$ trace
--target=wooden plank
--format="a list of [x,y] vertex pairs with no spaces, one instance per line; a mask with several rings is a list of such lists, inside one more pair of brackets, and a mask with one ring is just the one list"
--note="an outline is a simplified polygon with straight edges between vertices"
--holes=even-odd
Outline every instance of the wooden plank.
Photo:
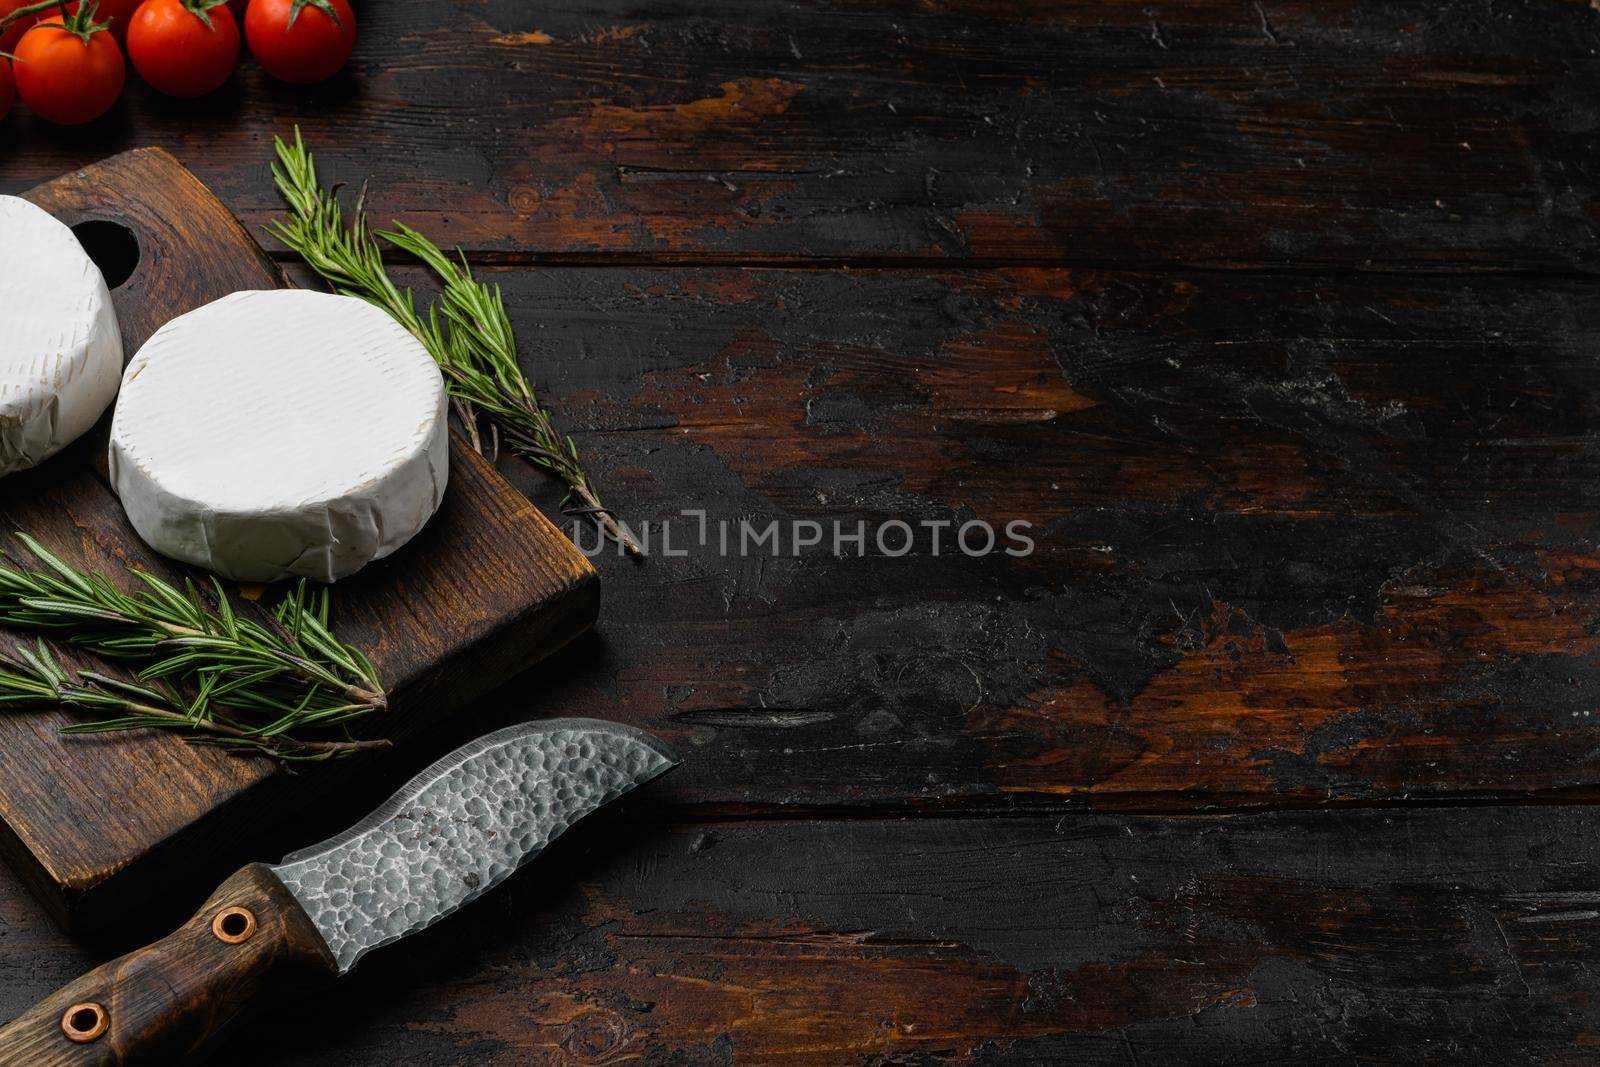
[[[1600,840],[1591,810],[1456,808],[1177,819],[1110,816],[662,825],[642,798],[627,812],[579,827],[533,867],[447,923],[370,958],[338,990],[241,1034],[225,1053],[229,1063],[330,1065],[571,1063],[968,1064],[1325,1062],[1466,1063],[1587,1063],[1595,1036],[1594,960],[1600,951]],[[11,1016],[100,956],[61,945],[16,893],[0,891],[0,917],[9,933],[0,966],[0,1015]]]
[[415,0],[363,8],[361,41],[349,75],[307,91],[276,85],[250,64],[216,97],[179,106],[139,86],[90,137],[18,116],[0,127],[0,189],[15,190],[86,162],[113,145],[171,144],[255,231],[279,209],[267,171],[271,137],[301,123],[333,179],[376,179],[369,202],[381,216],[398,215],[442,241],[510,255],[625,256],[657,259],[1062,260],[1080,264],[1307,264],[1364,269],[1593,269],[1597,189],[1590,142],[1600,76],[1594,12],[1582,2],[1524,2],[1442,7],[1424,0],[1193,0],[861,3],[857,0],[594,0],[542,9],[506,1]]
[[[291,776],[272,762],[191,746],[173,736],[144,733],[92,739],[59,737],[60,712],[0,715],[0,812],[7,852],[59,916],[89,925],[123,916],[144,897],[191,878],[216,876],[220,849],[250,839],[251,829],[281,818],[356,772],[346,766],[302,770]],[[390,713],[365,729],[400,741],[589,628],[598,605],[594,571],[549,522],[480,459],[458,444],[453,450],[451,486],[439,515],[400,553],[337,586],[337,631],[370,655],[392,695]],[[91,218],[116,223],[138,236],[140,264],[113,296],[130,353],[163,321],[228,292],[283,284],[283,278],[227,210],[165,152],[147,150],[117,157],[27,194],[71,225]],[[180,572],[142,546],[96,467],[104,428],[55,461],[5,481],[0,511],[4,531],[26,530],[75,564],[110,574],[132,565],[174,578]]]
[[[951,272],[547,270],[497,272],[526,345],[526,364],[623,516],[653,525],[654,556],[642,567],[609,556],[603,654],[573,658],[539,680],[540,707],[624,718],[664,733],[692,756],[663,788],[679,802],[733,807],[875,805],[991,808],[1019,803],[1154,809],[1520,796],[1596,787],[1599,731],[1600,526],[1600,327],[1586,282],[1199,274],[1171,276],[1041,270]],[[1037,549],[1027,558],[951,554],[952,527],[937,558],[924,527],[907,557],[831,546],[720,552],[718,522],[825,524],[1030,521]],[[500,693],[509,718],[532,694],[516,683]],[[705,510],[713,534],[703,547],[686,509]],[[670,518],[679,557],[662,555],[658,524]]]

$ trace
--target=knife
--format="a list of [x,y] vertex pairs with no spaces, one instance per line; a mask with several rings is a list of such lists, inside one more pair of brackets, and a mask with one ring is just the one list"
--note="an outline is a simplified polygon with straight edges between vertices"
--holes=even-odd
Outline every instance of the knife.
[[63,988],[0,1030],[0,1065],[17,1066],[183,1064],[201,1058],[257,1001],[274,992],[304,989],[347,974],[366,953],[424,929],[497,886],[580,818],[673,768],[680,761],[666,745],[644,731],[595,719],[557,719],[515,725],[475,740],[426,768],[363,821],[321,844],[293,853],[276,866],[249,864],[224,882],[186,925],[158,943],[116,959]]

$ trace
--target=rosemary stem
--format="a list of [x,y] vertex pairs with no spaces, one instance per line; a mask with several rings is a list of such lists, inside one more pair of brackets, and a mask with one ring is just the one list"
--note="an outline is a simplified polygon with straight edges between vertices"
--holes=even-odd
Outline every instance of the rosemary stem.
[[[621,545],[632,556],[642,556],[643,550],[631,533],[617,520],[613,512],[603,504],[582,472],[578,471],[568,482],[569,491],[583,506],[563,508],[570,514],[591,515],[604,534]],[[538,440],[513,426],[508,425],[501,431],[515,451],[529,458],[553,464],[563,462],[564,458],[543,447]]]
[[452,398],[452,404],[467,435],[469,443],[473,450],[481,456],[484,452],[477,417],[470,405],[459,397]]
[[[328,684],[328,675],[326,671],[300,658],[284,652],[270,650],[259,650],[260,654],[284,666],[307,682],[315,685]],[[387,695],[380,691],[374,691],[353,683],[340,683],[345,696],[354,702],[369,706],[375,710],[387,709]],[[171,639],[180,641],[186,638],[202,638],[213,636],[203,631],[175,624],[161,623],[150,624],[145,620],[123,616],[121,621],[132,626],[151,625],[168,634]]]
[[367,706],[375,710],[386,710],[388,705],[386,694],[375,692],[356,685],[352,684],[345,687],[344,694],[353,702]]
[[586,483],[580,483],[572,488],[572,492],[585,504],[585,513],[592,514],[599,523],[606,534],[622,545],[629,554],[635,556],[642,556],[643,550],[631,533],[621,526],[612,512],[604,507]]
[[[254,736],[247,731],[211,720],[196,720],[187,715],[141,703],[130,701],[122,704],[121,708],[129,713],[183,724],[187,728],[243,741],[255,741]],[[315,741],[288,739],[282,744],[285,748],[329,753],[348,752],[390,747],[392,743],[386,739],[338,741]]]
[[[207,636],[203,631],[175,624],[157,623],[155,627],[166,633],[170,638],[175,639],[202,637]],[[130,625],[142,625],[143,621],[122,616],[122,621]]]

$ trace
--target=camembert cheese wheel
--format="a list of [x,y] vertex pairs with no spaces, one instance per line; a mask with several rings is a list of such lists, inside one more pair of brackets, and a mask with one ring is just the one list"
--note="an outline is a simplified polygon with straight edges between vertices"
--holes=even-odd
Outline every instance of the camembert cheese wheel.
[[385,312],[358,299],[297,290],[238,292],[182,316],[159,329],[128,364],[113,420],[109,459],[112,482],[135,529],[157,551],[237,580],[261,582],[302,576],[330,583],[396,551],[420,531],[440,506],[448,476],[447,395],[440,369],[420,342]]
[[69,228],[33,204],[16,197],[0,196],[0,335],[0,477],[42,463],[90,429],[115,397],[122,370],[122,341],[104,277]]

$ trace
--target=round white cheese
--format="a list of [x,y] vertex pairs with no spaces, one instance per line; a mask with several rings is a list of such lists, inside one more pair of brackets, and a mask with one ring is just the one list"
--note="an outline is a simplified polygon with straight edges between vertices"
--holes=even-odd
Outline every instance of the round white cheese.
[[29,202],[8,195],[0,198],[0,316],[0,477],[42,463],[91,428],[115,396],[122,369],[122,342],[104,277],[69,228]]
[[156,332],[129,363],[113,420],[109,461],[113,484],[138,535],[159,552],[242,581],[271,581],[299,575],[330,583],[396,551],[422,529],[441,504],[448,473],[447,395],[440,369],[420,342],[385,312],[360,300],[299,290],[237,292],[173,320]]

